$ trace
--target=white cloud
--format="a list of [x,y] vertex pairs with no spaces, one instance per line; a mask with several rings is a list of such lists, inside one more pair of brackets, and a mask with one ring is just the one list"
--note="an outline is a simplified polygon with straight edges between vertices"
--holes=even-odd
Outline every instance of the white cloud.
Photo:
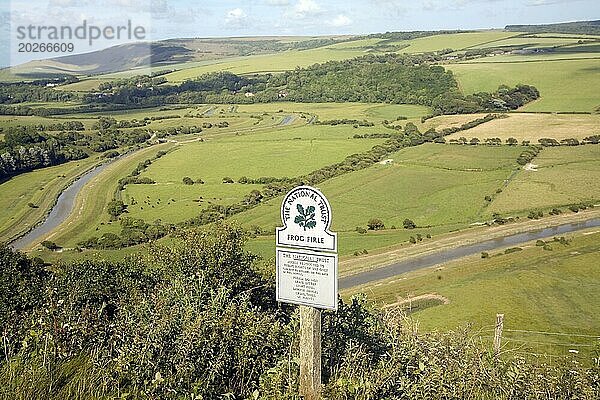
[[246,25],[247,21],[247,14],[240,8],[236,8],[227,12],[225,19],[225,23],[232,26],[239,27]]
[[329,25],[335,27],[343,27],[348,26],[352,24],[352,20],[348,17],[346,15],[340,14],[333,19],[329,21],[328,22]]
[[265,0],[266,4],[272,6],[279,6],[277,7],[283,6],[287,6],[290,4],[290,0]]
[[293,8],[293,13],[295,17],[300,18],[304,18],[317,15],[322,13],[323,9],[313,0],[299,0]]

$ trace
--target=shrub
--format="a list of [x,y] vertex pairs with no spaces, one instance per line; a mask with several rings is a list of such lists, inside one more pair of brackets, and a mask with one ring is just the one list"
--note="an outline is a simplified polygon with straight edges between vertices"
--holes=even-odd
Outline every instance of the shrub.
[[234,180],[232,178],[228,177],[224,177],[222,180],[223,183],[226,184],[230,184],[234,183]]
[[361,227],[356,227],[356,232],[360,233],[358,234],[363,234],[367,233],[367,230],[365,228]]
[[417,227],[415,223],[411,220],[410,219],[406,219],[403,221],[403,225],[404,229],[413,229]]
[[380,230],[385,228],[384,224],[382,220],[377,218],[373,218],[369,220],[367,225],[369,230]]
[[481,258],[484,259],[489,258],[490,256],[488,252],[482,252],[481,254]]
[[186,176],[182,178],[182,182],[186,185],[192,185],[194,184],[194,180],[187,176]]
[[60,247],[55,243],[54,242],[45,240],[41,242],[41,245],[46,248],[52,251],[58,250]]

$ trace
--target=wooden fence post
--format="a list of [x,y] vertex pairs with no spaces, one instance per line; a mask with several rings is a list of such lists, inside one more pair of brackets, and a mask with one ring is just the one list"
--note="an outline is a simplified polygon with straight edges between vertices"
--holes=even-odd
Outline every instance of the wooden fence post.
[[317,308],[306,306],[300,306],[300,395],[306,400],[320,400],[321,396],[321,311]]
[[495,357],[498,357],[500,352],[502,336],[504,314],[497,314],[496,319],[495,331],[494,336],[494,353]]

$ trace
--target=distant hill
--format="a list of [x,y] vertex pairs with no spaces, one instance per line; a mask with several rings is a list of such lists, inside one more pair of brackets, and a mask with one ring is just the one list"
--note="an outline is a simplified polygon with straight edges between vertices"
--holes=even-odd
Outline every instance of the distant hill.
[[149,43],[136,43],[114,46],[103,50],[80,54],[58,57],[50,59],[32,61],[13,68],[11,72],[24,77],[34,78],[49,75],[65,75],[79,74],[90,75],[110,73],[128,70],[150,65],[156,66],[198,61],[206,61],[231,57],[274,53],[294,49],[307,49],[324,46],[352,39],[354,36],[327,36],[323,37],[255,37],[233,38],[194,38],[172,39]]
[[583,34],[600,35],[600,20],[596,20],[592,21],[582,21],[562,23],[553,24],[531,25],[507,25],[504,30],[511,31],[520,32],[543,33],[562,33]]

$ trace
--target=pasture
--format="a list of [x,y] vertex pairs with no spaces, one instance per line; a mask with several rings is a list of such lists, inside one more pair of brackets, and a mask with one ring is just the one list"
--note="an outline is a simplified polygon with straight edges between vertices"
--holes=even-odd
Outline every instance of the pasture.
[[[520,147],[480,147],[426,144],[421,146],[403,149],[389,157],[393,162],[383,165],[379,164],[363,170],[353,172],[334,178],[319,185],[335,210],[332,227],[336,231],[352,231],[358,226],[366,227],[370,218],[380,218],[388,228],[395,226],[400,228],[405,218],[412,219],[417,225],[428,227],[466,225],[479,221],[486,203],[483,198],[500,188],[516,167],[516,159],[522,150]],[[279,223],[279,206],[281,199],[276,199],[232,218],[248,226],[256,225],[266,227],[273,227]]]
[[[508,347],[520,352],[547,353],[564,357],[569,355],[568,349],[576,349],[585,357],[590,356],[594,339],[578,337],[577,335],[598,335],[600,321],[596,317],[600,312],[600,279],[597,273],[597,255],[600,250],[600,234],[596,231],[571,235],[572,243],[565,245],[550,241],[551,252],[531,243],[518,252],[507,254],[500,250],[492,253],[490,258],[484,259],[477,255],[435,267],[409,273],[373,284],[344,291],[343,295],[346,299],[352,294],[360,292],[366,293],[371,301],[378,306],[401,302],[408,309],[410,298],[415,298],[413,305],[417,311],[410,315],[417,320],[422,330],[451,330],[468,324],[490,344],[496,313],[505,313],[504,338]],[[417,295],[442,295],[449,303],[419,301]],[[555,335],[511,331],[520,330],[560,333]]]
[[529,84],[535,86],[540,92],[541,98],[523,107],[522,111],[541,112],[593,112],[600,104],[600,71],[598,60],[590,59],[520,62],[499,62],[495,63],[487,62],[474,62],[449,64],[445,66],[454,73],[460,85],[461,90],[466,94],[484,91],[490,92],[495,90],[501,85]]
[[[131,204],[133,199],[138,204],[130,205],[128,211],[130,216],[152,221],[159,218],[166,222],[178,222],[195,216],[201,207],[210,204],[229,204],[238,202],[254,189],[260,189],[262,185],[237,184],[238,179],[243,176],[250,178],[269,177],[296,177],[342,160],[348,155],[365,151],[380,143],[383,139],[356,140],[351,138],[355,132],[367,133],[374,132],[383,128],[364,128],[356,129],[344,124],[343,126],[307,126],[295,128],[277,129],[264,132],[185,144],[169,154],[156,161],[140,175],[157,181],[156,185],[129,185],[123,193],[125,204]],[[196,181],[201,179],[205,184],[184,185],[182,180],[186,175]],[[223,183],[223,177],[231,177],[236,183],[230,184]]]
[[600,145],[586,145],[573,147],[554,147],[544,148],[541,153],[531,162],[537,166],[535,170],[522,170],[504,191],[495,197],[488,209],[489,213],[497,212],[505,215],[512,213],[523,213],[531,209],[549,209],[555,207],[564,207],[570,204],[586,202],[600,203],[600,183],[598,179],[600,172]]

